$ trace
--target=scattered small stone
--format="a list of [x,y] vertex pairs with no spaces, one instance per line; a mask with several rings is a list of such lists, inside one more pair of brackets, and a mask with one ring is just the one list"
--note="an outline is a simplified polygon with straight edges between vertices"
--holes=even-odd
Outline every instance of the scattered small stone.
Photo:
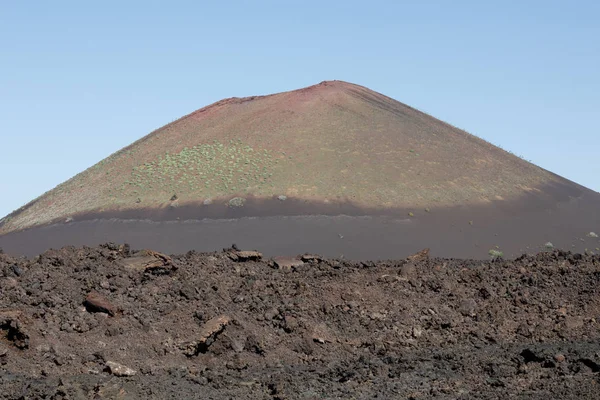
[[238,356],[234,356],[232,360],[227,362],[226,363],[226,368],[232,370],[240,371],[244,369],[248,368],[248,361]]
[[232,339],[231,348],[237,353],[241,353],[244,349],[245,339],[244,337],[244,340],[236,339]]
[[13,343],[18,348],[22,350],[29,348],[29,336],[24,327],[23,317],[21,312],[17,310],[6,310],[0,312],[0,330],[6,330],[7,332],[6,338]]
[[397,276],[386,274],[381,276],[376,280],[379,282],[387,283],[391,283],[395,282],[399,280],[399,277]]
[[305,254],[301,256],[301,260],[305,262],[319,262],[323,260],[323,259],[321,256],[312,254]]
[[267,310],[264,314],[264,319],[267,320],[271,320],[275,318],[275,317],[279,315],[279,311],[275,308],[274,308]]
[[134,376],[137,372],[131,368],[128,367],[118,363],[110,361],[106,361],[106,366],[111,374],[112,374],[119,377],[127,377]]
[[244,349],[247,351],[254,352],[252,353],[263,355],[265,352],[264,345],[261,339],[252,334],[251,334],[247,336],[244,346]]
[[219,334],[223,332],[225,328],[231,321],[230,317],[223,315],[211,319],[204,324],[199,335],[199,339],[193,342],[183,344],[181,347],[185,355],[189,357],[197,355],[200,353],[206,353],[209,347],[216,339]]
[[272,260],[274,261],[276,267],[281,270],[291,270],[295,269],[304,265],[303,261],[295,258],[281,257],[276,257]]
[[354,309],[354,310],[359,308],[360,306],[360,304],[356,301],[352,300],[347,302],[347,305],[349,309]]
[[531,337],[533,333],[533,329],[526,324],[525,323],[521,323],[517,328],[516,333],[525,337],[529,338]]
[[201,332],[199,342],[206,342],[210,337],[223,331],[224,329],[231,321],[230,317],[222,315],[224,316],[215,317],[209,320],[204,326]]
[[18,285],[18,281],[14,278],[12,277],[8,277],[6,278],[0,279],[0,287],[6,288],[6,289],[10,288],[14,288]]
[[374,312],[370,314],[369,313],[369,318],[373,320],[384,320],[385,318],[385,314],[378,312]]
[[42,343],[44,344],[39,344],[39,345],[35,347],[35,350],[42,354],[49,353],[52,349],[50,345],[46,343]]
[[212,198],[208,198],[203,201],[203,205],[205,205],[205,206],[213,204],[213,202]]
[[138,252],[132,257],[121,260],[121,265],[129,269],[140,270],[145,272],[149,272],[155,275],[163,275],[168,274],[175,270],[176,268],[171,258],[164,254],[150,250],[143,250]]
[[408,261],[416,262],[425,261],[429,259],[430,248],[426,248],[408,257],[407,258]]
[[418,338],[422,336],[422,328],[418,326],[414,326],[412,330],[412,335],[414,338]]
[[17,265],[15,264],[11,266],[11,268],[14,274],[18,277],[19,277],[23,274],[23,270]]
[[464,316],[474,317],[476,314],[476,310],[477,306],[476,302],[472,299],[467,299],[462,301],[459,307],[459,312]]
[[262,253],[261,253],[257,251],[233,251],[228,254],[229,258],[234,261],[246,262],[247,261],[260,261],[262,258]]
[[554,360],[558,363],[561,363],[565,361],[566,359],[566,357],[564,355],[559,353],[554,356]]
[[279,195],[281,196],[278,196],[278,200],[283,201],[287,200],[287,196],[283,195]]
[[241,197],[235,197],[231,199],[230,199],[228,203],[228,206],[231,208],[238,208],[243,207],[246,201],[246,199]]
[[407,279],[415,276],[416,274],[416,269],[414,265],[412,264],[404,264],[400,269],[399,274],[401,279]]
[[107,314],[111,316],[114,316],[116,312],[116,308],[104,297],[97,292],[93,291],[89,293],[84,302],[84,304],[89,312],[102,312]]
[[130,255],[131,249],[129,244],[127,243],[123,243],[117,247],[117,250],[121,255],[125,257],[129,257]]
[[598,235],[594,232],[590,232],[588,235],[588,237],[594,238],[598,238]]
[[548,243],[545,243],[544,247],[547,249],[553,249],[554,247],[554,245],[550,242],[546,242]]
[[583,317],[577,316],[566,316],[565,319],[565,327],[569,330],[575,330],[580,329],[584,327],[584,322]]
[[323,324],[317,324],[313,329],[312,336],[312,340],[317,343],[323,344],[336,342],[335,338],[327,326]]

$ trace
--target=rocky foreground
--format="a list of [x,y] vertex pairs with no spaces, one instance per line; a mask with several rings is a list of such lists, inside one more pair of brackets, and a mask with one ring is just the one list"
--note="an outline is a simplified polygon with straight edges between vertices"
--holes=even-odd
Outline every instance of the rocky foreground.
[[494,262],[429,258],[426,251],[404,260],[356,263],[344,260],[327,260],[315,255],[265,260],[259,253],[232,248],[213,253],[191,253],[172,257],[151,251],[132,252],[127,245],[108,244],[97,248],[67,248],[49,251],[31,260],[0,255],[0,399],[146,399],[150,398],[261,399],[483,398],[576,399],[600,397],[600,257],[558,251]]

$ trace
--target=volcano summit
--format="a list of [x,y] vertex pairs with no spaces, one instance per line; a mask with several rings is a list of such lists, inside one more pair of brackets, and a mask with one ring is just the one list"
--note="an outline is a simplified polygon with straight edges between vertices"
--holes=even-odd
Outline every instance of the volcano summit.
[[266,96],[226,99],[207,106],[157,130],[46,193],[0,221],[0,246],[8,252],[30,254],[68,244],[95,244],[106,241],[126,241],[137,247],[149,247],[168,252],[211,250],[232,244],[257,248],[268,254],[297,254],[305,251],[361,259],[401,257],[427,246],[440,256],[485,257],[491,248],[512,256],[550,243],[568,249],[593,251],[600,243],[588,233],[600,230],[600,195],[523,160],[480,139],[399,102],[361,86],[339,81],[328,81],[303,89]]

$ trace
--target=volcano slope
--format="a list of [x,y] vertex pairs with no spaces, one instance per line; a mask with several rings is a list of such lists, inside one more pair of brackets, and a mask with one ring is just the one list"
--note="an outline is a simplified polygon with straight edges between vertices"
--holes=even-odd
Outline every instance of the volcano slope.
[[258,248],[267,254],[294,254],[307,251],[356,259],[398,258],[430,245],[434,254],[457,257],[485,257],[490,249],[498,249],[508,256],[538,250],[546,243],[576,251],[596,251],[598,240],[587,235],[600,229],[600,195],[527,162],[469,134],[381,94],[351,83],[332,81],[294,91],[266,96],[226,99],[192,113],[144,137],[30,203],[0,221],[0,246],[10,253],[34,255],[50,247],[120,241],[168,252],[183,252],[193,249],[208,251],[234,242],[247,248]]
[[427,257],[426,252],[404,260],[373,263],[305,256],[300,260],[263,259],[257,254],[230,249],[209,253],[189,253],[171,258],[149,251],[133,252],[125,245],[108,244],[97,248],[67,248],[49,251],[31,260],[0,254],[0,399],[143,399],[187,398],[207,399],[507,399],[597,399],[600,374],[600,299],[598,292],[600,257],[556,251],[501,262],[463,261]]

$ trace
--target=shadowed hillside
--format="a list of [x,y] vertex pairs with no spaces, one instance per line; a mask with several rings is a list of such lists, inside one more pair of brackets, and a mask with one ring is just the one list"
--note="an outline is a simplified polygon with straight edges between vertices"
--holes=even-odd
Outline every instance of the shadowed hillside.
[[558,180],[555,176],[488,143],[390,98],[360,86],[339,81],[331,81],[294,91],[265,96],[225,99],[186,116],[152,133],[95,165],[5,218],[0,234],[92,213],[105,213],[226,202],[235,197],[266,199],[278,197],[325,204],[347,204],[366,209],[431,208],[486,203],[494,200],[515,199],[527,192],[535,193]]

